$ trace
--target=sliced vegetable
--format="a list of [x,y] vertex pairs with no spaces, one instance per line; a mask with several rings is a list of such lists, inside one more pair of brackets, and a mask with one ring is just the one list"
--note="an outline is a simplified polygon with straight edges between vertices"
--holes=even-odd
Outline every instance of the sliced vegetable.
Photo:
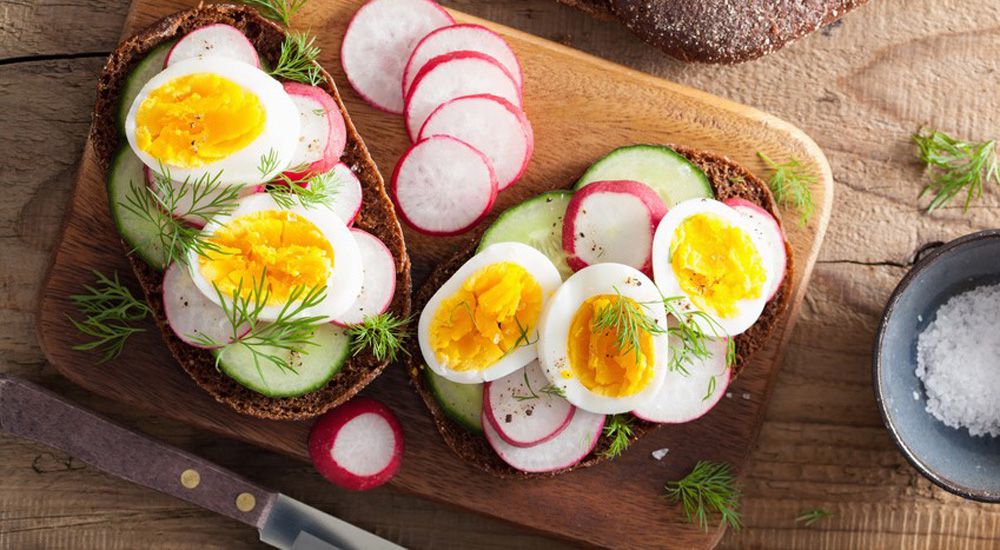
[[589,167],[575,186],[576,190],[597,181],[618,180],[631,180],[644,183],[658,193],[668,208],[676,204],[692,198],[714,198],[714,191],[705,173],[686,158],[667,146],[657,145],[630,145],[615,149]]
[[[682,366],[686,371],[675,369],[669,371],[659,392],[646,405],[635,410],[631,413],[638,418],[652,422],[665,423],[682,423],[692,421],[702,416],[712,409],[723,397],[728,387],[731,377],[732,369],[726,366],[727,346],[724,339],[706,341],[705,346],[709,352],[708,357],[701,358],[693,356]],[[670,336],[670,351],[672,355],[679,347],[681,342],[674,336]]]
[[360,182],[353,170],[347,164],[339,163],[334,168],[334,181],[337,185],[331,208],[348,226],[352,224],[362,208],[363,194]]
[[[175,217],[193,226],[200,228],[206,224],[205,218],[197,213],[202,208],[197,208],[195,202],[199,205],[212,204],[215,200],[220,200],[232,190],[229,186],[218,185],[209,190],[196,192],[190,183],[185,193],[180,182],[170,181],[173,191],[161,191],[158,186],[164,183],[163,177],[159,177],[147,166],[143,166],[143,173],[146,184],[161,196],[170,196],[175,197],[173,212],[169,212]],[[244,197],[254,193],[255,187],[244,187],[239,190],[239,196]]]
[[767,211],[756,204],[740,198],[733,198],[724,200],[724,204],[728,205],[747,217],[751,224],[763,237],[768,246],[772,250],[770,264],[767,268],[769,285],[768,300],[772,299],[777,293],[785,277],[787,258],[787,253],[784,234],[777,220]]
[[157,74],[162,71],[165,60],[176,41],[168,41],[155,47],[142,59],[136,65],[126,77],[119,99],[117,114],[117,123],[119,134],[123,137],[126,117],[132,104],[144,85]]
[[570,422],[576,409],[548,381],[536,360],[522,369],[486,384],[483,399],[483,415],[502,440],[514,446],[528,447],[542,443],[556,437]]
[[164,68],[188,59],[201,59],[208,56],[220,56],[235,61],[246,63],[255,67],[260,67],[259,55],[251,41],[237,28],[224,24],[212,24],[195,30],[182,37],[170,50],[162,66]]
[[470,384],[464,384],[453,382],[435,373],[429,368],[424,368],[423,373],[434,396],[441,407],[448,416],[469,430],[476,432],[482,432],[483,428],[481,423],[483,408],[483,399],[484,391],[482,383]]
[[138,216],[126,207],[131,187],[145,185],[144,165],[127,145],[119,149],[113,158],[108,173],[107,190],[111,214],[119,233],[132,251],[152,267],[158,270],[164,269],[166,263],[161,236],[161,229],[152,221],[156,216],[146,218]]
[[[199,342],[206,341],[198,337],[207,338],[211,341],[229,343],[235,338],[232,323],[220,306],[206,297],[194,284],[187,266],[175,262],[165,271],[162,286],[164,312],[170,327],[181,340],[194,347],[205,347]],[[242,336],[250,330],[249,324],[237,330],[235,336]]]
[[491,446],[502,460],[516,469],[526,472],[549,472],[561,470],[577,464],[593,450],[601,436],[606,416],[577,409],[568,425],[557,436],[542,443],[529,447],[518,447],[505,442],[487,420],[483,422],[484,435]]
[[488,55],[506,68],[513,78],[518,87],[522,87],[523,79],[521,68],[516,56],[508,44],[496,33],[482,26],[473,24],[459,24],[435,30],[427,35],[416,45],[405,67],[402,84],[403,95],[406,96],[417,74],[429,60],[437,56],[458,51],[475,51]]
[[403,431],[397,418],[387,406],[370,398],[359,397],[325,414],[314,424],[309,436],[309,452],[314,466],[320,474],[336,485],[353,490],[368,490],[388,482],[398,470],[402,462],[404,447]]
[[557,190],[539,194],[520,203],[503,212],[485,232],[476,251],[481,251],[489,245],[500,242],[519,242],[531,246],[546,255],[558,269],[563,280],[573,273],[566,261],[566,254],[562,247],[563,221],[567,207],[573,195],[572,191]]
[[296,82],[286,82],[282,85],[298,109],[300,120],[300,137],[290,165],[296,169],[285,172],[286,177],[294,181],[304,178],[311,174],[323,173],[331,169],[338,163],[346,144],[346,126],[338,104],[328,93],[321,88]]
[[360,323],[367,317],[385,312],[388,308],[394,295],[396,280],[396,267],[393,255],[381,240],[373,235],[354,227],[351,232],[359,248],[363,273],[363,281],[360,296],[348,311],[336,318],[333,323],[344,326]]

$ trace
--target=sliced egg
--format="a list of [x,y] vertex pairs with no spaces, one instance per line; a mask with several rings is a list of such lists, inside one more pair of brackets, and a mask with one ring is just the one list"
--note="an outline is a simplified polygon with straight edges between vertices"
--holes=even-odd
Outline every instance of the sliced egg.
[[421,313],[418,328],[418,339],[425,363],[437,374],[457,383],[476,383],[498,379],[528,364],[537,357],[537,327],[543,308],[562,280],[558,270],[544,254],[523,243],[503,242],[488,246],[469,260],[437,290]]
[[280,83],[258,68],[218,56],[183,60],[163,70],[143,86],[130,108],[125,120],[125,133],[130,146],[144,164],[176,181],[195,180],[202,177],[217,177],[221,184],[254,185],[268,181],[288,167],[296,150],[300,127],[298,110]]
[[[326,294],[321,301],[297,313],[294,317],[321,316],[334,318],[348,310],[360,295],[363,279],[361,257],[357,244],[346,225],[333,211],[325,207],[302,207],[282,208],[265,192],[241,199],[237,207],[230,215],[217,217],[202,230],[212,249],[200,256],[197,251],[191,251],[188,262],[194,282],[201,292],[216,303],[230,305],[237,294],[244,298],[267,296],[258,318],[263,321],[274,321],[288,303],[294,309],[309,290],[321,288]],[[254,293],[253,289],[262,279],[265,292]]]
[[653,241],[653,273],[657,285],[664,296],[686,298],[684,308],[703,312],[717,323],[717,327],[701,326],[709,335],[720,330],[731,336],[742,333],[755,323],[764,308],[771,283],[774,277],[772,255],[764,236],[737,211],[721,202],[710,199],[692,199],[678,204],[669,210],[658,226]]
[[[566,399],[576,406],[593,413],[610,414],[628,412],[644,405],[658,393],[669,365],[667,326],[668,321],[661,296],[654,283],[640,271],[622,264],[602,263],[582,269],[565,281],[546,306],[540,323],[538,348],[539,362],[549,381],[564,390]],[[619,300],[627,300],[632,311],[639,313],[626,317],[617,317],[615,308],[624,306]],[[638,320],[641,316],[643,323],[620,321],[613,325],[604,324],[604,320],[617,318]],[[632,331],[633,337],[627,336],[627,331]]]

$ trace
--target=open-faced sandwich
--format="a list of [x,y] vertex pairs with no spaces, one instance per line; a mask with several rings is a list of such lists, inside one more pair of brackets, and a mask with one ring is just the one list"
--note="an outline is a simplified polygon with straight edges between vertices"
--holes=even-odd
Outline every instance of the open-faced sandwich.
[[316,416],[352,397],[381,372],[391,357],[409,310],[409,265],[399,224],[376,167],[352,124],[330,75],[316,63],[317,48],[307,36],[291,33],[245,6],[218,4],[176,13],[124,41],[111,55],[99,83],[92,140],[106,175],[111,213],[155,318],[173,355],[192,378],[218,400],[243,413],[276,420]]
[[448,445],[461,457],[487,471],[502,476],[552,475],[612,458],[656,424],[689,422],[705,414],[723,397],[730,382],[774,328],[790,299],[791,256],[771,193],[764,182],[734,162],[711,154],[651,144],[618,148],[590,167],[571,190],[547,192],[508,209],[477,239],[433,272],[414,300],[420,314],[407,365],[410,375]]

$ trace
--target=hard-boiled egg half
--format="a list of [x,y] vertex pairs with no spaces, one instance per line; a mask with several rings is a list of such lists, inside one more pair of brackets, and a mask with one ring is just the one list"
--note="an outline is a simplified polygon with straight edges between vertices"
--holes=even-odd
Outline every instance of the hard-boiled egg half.
[[421,313],[418,328],[418,339],[423,357],[428,367],[441,376],[458,383],[475,383],[494,380],[525,366],[536,358],[537,327],[544,306],[561,282],[558,270],[546,256],[528,245],[512,242],[503,242],[488,246],[469,260],[437,290]]
[[279,82],[256,67],[218,56],[178,61],[155,76],[143,86],[127,113],[124,132],[133,151],[151,169],[176,181],[195,180],[204,176],[217,177],[221,185],[254,185],[268,181],[288,167],[296,150],[300,123],[298,110]]
[[[217,217],[202,230],[211,248],[202,254],[192,249],[188,261],[194,282],[201,292],[216,303],[230,305],[235,294],[245,298],[264,295],[267,299],[258,319],[273,322],[296,292],[300,301],[310,289],[321,288],[326,296],[318,303],[299,312],[298,317],[315,316],[336,317],[352,306],[360,294],[363,278],[360,251],[346,224],[327,206],[282,208],[269,194],[259,193],[242,199],[230,215]],[[262,282],[266,292],[254,292],[254,286]]]
[[660,293],[650,279],[634,268],[616,263],[601,263],[580,270],[564,282],[547,305],[540,322],[538,347],[539,363],[551,383],[563,389],[567,400],[575,406],[593,413],[613,414],[631,411],[645,404],[655,396],[663,382],[669,363],[667,327],[667,317]]
[[711,335],[720,328],[725,333],[717,336],[732,336],[742,333],[755,323],[764,308],[772,279],[778,274],[769,272],[774,264],[765,237],[737,211],[721,202],[710,199],[692,199],[678,204],[668,211],[658,226],[653,241],[653,273],[657,285],[665,297],[685,297],[688,302],[686,306],[705,313],[718,323],[718,327],[702,326],[702,330]]

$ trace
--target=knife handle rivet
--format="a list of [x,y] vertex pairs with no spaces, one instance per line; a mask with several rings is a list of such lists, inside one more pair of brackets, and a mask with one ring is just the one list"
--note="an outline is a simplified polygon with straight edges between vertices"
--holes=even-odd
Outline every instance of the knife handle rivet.
[[196,470],[188,469],[181,473],[180,482],[182,486],[188,489],[195,489],[200,483],[200,474]]
[[245,513],[252,511],[256,505],[256,499],[252,494],[245,492],[238,495],[235,502],[237,509]]

